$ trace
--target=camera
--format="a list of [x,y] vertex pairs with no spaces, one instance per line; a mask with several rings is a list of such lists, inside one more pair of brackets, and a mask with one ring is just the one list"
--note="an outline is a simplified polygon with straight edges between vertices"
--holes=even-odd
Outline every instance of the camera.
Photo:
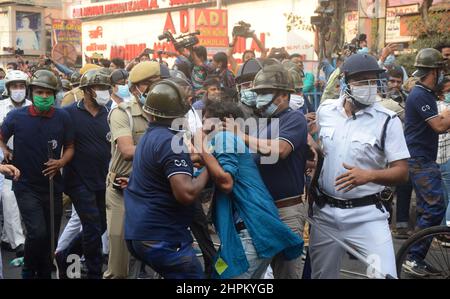
[[348,50],[353,54],[357,53],[358,48],[359,50],[358,46],[352,43],[345,43],[343,47],[343,50]]
[[176,50],[179,50],[183,48],[191,48],[198,44],[199,42],[197,35],[200,35],[200,31],[197,30],[197,31],[183,35],[181,35],[175,38],[171,32],[170,31],[166,31],[161,35],[157,38],[160,40],[164,40],[165,39],[169,42],[173,43]]
[[234,27],[232,33],[233,36],[238,36],[246,38],[249,38],[253,36],[254,32],[253,30],[250,30],[251,26],[250,24],[243,21],[241,21],[235,26]]

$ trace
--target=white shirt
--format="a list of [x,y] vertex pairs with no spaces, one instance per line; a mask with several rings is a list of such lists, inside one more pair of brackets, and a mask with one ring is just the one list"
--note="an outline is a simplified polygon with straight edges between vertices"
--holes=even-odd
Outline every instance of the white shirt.
[[[0,127],[3,123],[4,119],[5,119],[7,114],[12,110],[16,109],[11,99],[12,98],[7,98],[1,101],[0,102]],[[13,149],[13,137],[11,137],[9,141],[8,139],[7,146],[11,149]],[[22,106],[23,107],[31,105],[31,101],[30,101],[26,99]]]
[[410,157],[406,143],[401,122],[398,117],[392,118],[389,122],[387,127],[384,152],[377,149],[376,145],[381,146],[381,141],[382,130],[388,116],[392,117],[396,114],[376,103],[356,113],[356,119],[347,116],[343,107],[344,99],[342,95],[339,100],[328,100],[322,103],[317,112],[317,120],[319,128],[319,136],[325,156],[323,167],[319,179],[319,185],[322,191],[332,197],[343,199],[359,198],[381,192],[385,187],[372,183],[356,187],[347,193],[336,191],[335,183],[336,177],[349,171],[343,167],[343,163],[362,169],[370,169],[374,170],[386,168],[387,164],[399,160],[406,159]]

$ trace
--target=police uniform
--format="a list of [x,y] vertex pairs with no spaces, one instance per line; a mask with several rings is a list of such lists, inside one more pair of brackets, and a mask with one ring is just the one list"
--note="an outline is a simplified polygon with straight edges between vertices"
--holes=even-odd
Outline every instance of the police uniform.
[[[336,190],[335,183],[336,177],[349,171],[343,167],[343,163],[363,169],[385,169],[388,163],[409,158],[409,154],[402,131],[402,126],[400,121],[393,112],[376,103],[355,113],[356,119],[347,116],[343,106],[345,99],[343,95],[339,100],[327,100],[319,108],[317,115],[319,130],[319,134],[325,157],[323,166],[319,179],[319,189],[328,196],[339,200],[358,199],[379,193],[385,187],[374,183],[358,186],[346,193]],[[343,209],[326,204],[322,209],[314,204],[313,211],[314,218],[321,227],[355,248],[370,259],[374,259],[374,266],[384,273],[396,276],[395,255],[390,231],[387,219],[389,215],[382,206],[370,205]],[[341,260],[345,252],[343,248],[312,225],[310,239],[310,249],[313,278],[338,278],[341,264]],[[387,126],[384,152],[380,150],[382,130],[387,118],[391,118]]]
[[133,96],[130,103],[121,103],[115,108],[111,110],[108,120],[111,131],[111,151],[112,155],[110,168],[107,179],[106,198],[106,203],[107,229],[109,240],[109,253],[108,268],[102,277],[107,278],[127,278],[128,274],[129,251],[127,249],[124,237],[124,204],[123,191],[114,189],[113,184],[116,177],[129,177],[132,169],[132,161],[126,161],[121,154],[117,147],[117,138],[129,136],[133,138],[133,143],[136,146],[148,127],[148,122],[137,99]]
[[[2,241],[9,243],[13,249],[25,242],[25,239],[22,227],[19,211],[14,193],[12,189],[12,180],[4,180],[4,176],[0,174],[0,180],[3,181],[3,186],[0,190],[2,190],[1,196],[2,202],[4,222],[3,230],[1,234],[2,238]],[[10,98],[0,101],[0,124],[2,124],[8,113],[16,108]],[[7,142],[7,146],[11,149],[13,149],[13,137]],[[25,99],[21,107],[32,105],[29,100]]]

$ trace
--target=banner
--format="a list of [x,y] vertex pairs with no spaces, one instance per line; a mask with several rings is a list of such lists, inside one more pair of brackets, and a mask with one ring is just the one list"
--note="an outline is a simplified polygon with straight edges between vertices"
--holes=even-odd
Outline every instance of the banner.
[[419,13],[419,8],[418,3],[414,5],[403,6],[397,7],[391,7],[387,8],[386,23],[386,43],[401,42],[405,42],[409,41],[413,38],[407,34],[407,24],[403,23],[401,16],[406,14]]
[[229,46],[228,33],[228,17],[227,10],[209,9],[195,9],[195,29],[200,31],[199,39],[201,44],[207,48],[220,48],[225,49]]
[[72,20],[52,19],[52,43],[53,49],[52,54],[52,58],[59,63],[66,64],[64,65],[74,66],[81,57],[82,49],[82,40],[81,21],[77,20]]

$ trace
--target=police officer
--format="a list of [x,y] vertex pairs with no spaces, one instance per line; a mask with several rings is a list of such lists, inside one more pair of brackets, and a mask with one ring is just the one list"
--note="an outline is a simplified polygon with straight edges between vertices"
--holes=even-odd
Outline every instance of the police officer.
[[[379,76],[384,70],[380,69],[375,58],[367,54],[354,54],[347,59],[342,68],[347,87],[338,100],[327,100],[319,108],[317,114],[320,139],[325,156],[322,170],[319,177],[319,189],[322,193],[321,202],[313,205],[313,214],[317,224],[341,240],[352,246],[372,261],[376,270],[396,277],[396,270],[394,250],[388,222],[388,213],[383,207],[378,194],[383,190],[385,185],[394,185],[407,181],[407,159],[409,155],[402,131],[402,125],[395,113],[381,106],[376,102],[379,80]],[[312,226],[310,238],[310,251],[312,271],[312,278],[339,278],[341,260],[346,251],[339,244],[320,231],[316,226]]]
[[[416,195],[417,205],[417,214],[416,229],[421,229],[440,224],[445,214],[444,196],[441,173],[436,162],[438,149],[438,136],[450,129],[450,110],[445,110],[439,115],[436,102],[438,99],[434,92],[435,87],[444,79],[443,69],[445,65],[445,61],[439,51],[431,48],[426,48],[419,51],[415,60],[415,66],[417,70],[412,74],[419,79],[406,100],[405,124],[405,134],[411,158],[408,162],[410,175]],[[423,260],[427,253],[431,242],[431,238],[412,247],[409,253],[409,258],[403,265],[405,271],[422,277],[435,274],[436,270]]]
[[[50,217],[51,213],[49,203],[50,195],[48,177],[53,177],[54,185],[54,212],[55,228],[54,237],[58,236],[62,212],[62,198],[63,184],[60,169],[70,161],[74,152],[74,133],[71,119],[67,112],[54,107],[57,84],[57,78],[52,72],[45,70],[38,70],[32,76],[29,83],[29,92],[33,105],[13,110],[8,114],[1,127],[0,145],[7,161],[11,161],[22,172],[19,180],[13,182],[13,187],[26,232],[24,259],[24,265],[22,272],[22,278],[45,278],[50,279],[52,267],[50,239]],[[12,154],[6,145],[9,138],[14,135],[14,147]],[[53,159],[49,159],[49,145],[51,145],[52,153]]]
[[81,77],[83,74],[90,70],[100,68],[99,66],[91,64],[86,64],[81,70],[80,68],[80,73],[76,73],[72,74],[71,78],[72,86],[73,84],[73,89],[65,94],[64,94],[63,98],[61,102],[61,107],[67,106],[75,102],[81,101],[80,100],[84,97],[83,92],[81,88],[79,88]]
[[253,85],[253,81],[257,73],[261,70],[263,66],[263,62],[259,59],[252,59],[254,58],[248,60],[241,65],[238,70],[236,78],[236,85],[239,95],[240,100],[239,105],[240,108],[243,112],[246,119],[255,117],[256,101],[256,93],[250,90]]
[[134,71],[130,73],[129,80],[131,84],[130,87],[130,91],[139,101],[142,106],[145,104],[147,94],[149,89],[151,85],[161,79],[161,71],[159,63],[154,61],[145,61],[137,64],[133,69]]
[[[13,250],[16,250],[16,256],[23,256],[23,246],[25,239],[22,228],[19,211],[14,193],[12,189],[12,182],[10,179],[4,180],[4,177],[0,175],[0,180],[3,181],[3,188],[1,194],[4,222],[2,234],[2,242],[7,242]],[[5,100],[0,101],[0,125],[1,125],[9,112],[15,109],[28,106],[32,103],[26,98],[27,92],[27,85],[28,75],[21,71],[17,70],[13,70],[8,72],[5,78],[5,82],[6,92],[8,96]],[[13,137],[6,143],[9,149],[13,149]]]
[[[107,120],[109,110],[107,106],[111,102],[110,93],[111,86],[109,76],[100,69],[94,69],[85,73],[81,79],[80,87],[83,91],[84,98],[64,108],[76,124],[75,133],[75,152],[73,160],[64,169],[65,191],[70,197],[82,224],[83,230],[69,245],[65,250],[59,252],[59,261],[65,261],[64,257],[77,252],[81,258],[81,253],[78,248],[82,247],[88,269],[87,278],[101,278],[103,261],[101,236],[106,229],[105,194],[106,187],[105,183],[111,156],[110,147],[110,131]],[[59,272],[63,277],[66,272],[63,264]]]
[[[258,72],[254,79],[252,91],[257,93],[256,106],[261,116],[259,120],[257,136],[250,136],[240,131],[239,135],[252,150],[258,153],[255,157],[262,178],[277,206],[281,220],[295,233],[302,237],[303,233],[303,224],[301,220],[301,215],[304,211],[304,206],[302,202],[302,195],[304,191],[304,177],[307,149],[307,125],[305,117],[301,111],[289,108],[289,100],[291,93],[295,92],[294,87],[287,71],[278,63],[263,66],[262,70]],[[301,278],[302,274],[301,257],[287,261],[283,255],[279,254],[273,259],[271,264],[275,278]],[[231,120],[227,120],[227,130],[235,131],[235,125]]]
[[183,90],[175,83],[169,80],[162,80],[151,87],[145,103],[144,110],[148,115],[150,122],[149,127],[137,146],[133,161],[133,169],[128,186],[125,191],[125,237],[129,249],[132,254],[149,265],[157,272],[165,278],[173,279],[204,278],[203,271],[192,247],[192,238],[188,227],[194,218],[194,208],[193,203],[205,186],[208,179],[208,171],[204,172],[197,177],[193,179],[193,165],[182,138],[183,134],[178,134],[176,128],[171,128],[173,120],[184,117],[190,108]]
[[[112,108],[108,119],[111,131],[111,150],[112,154],[111,163],[107,177],[106,200],[106,209],[109,244],[109,253],[108,268],[102,277],[109,279],[120,278],[127,278],[129,270],[129,252],[126,246],[124,236],[124,203],[123,190],[124,184],[129,177],[132,170],[132,162],[137,145],[148,126],[148,121],[142,109],[142,105],[137,97],[127,91],[131,97],[130,101],[123,101],[118,104],[116,108]],[[124,97],[125,93],[122,86],[126,81],[128,74],[125,70],[117,69],[112,73],[111,77],[112,83],[116,85],[115,91],[118,97]],[[133,79],[139,78],[152,77],[155,70],[151,67],[136,67],[131,70],[131,75]]]

